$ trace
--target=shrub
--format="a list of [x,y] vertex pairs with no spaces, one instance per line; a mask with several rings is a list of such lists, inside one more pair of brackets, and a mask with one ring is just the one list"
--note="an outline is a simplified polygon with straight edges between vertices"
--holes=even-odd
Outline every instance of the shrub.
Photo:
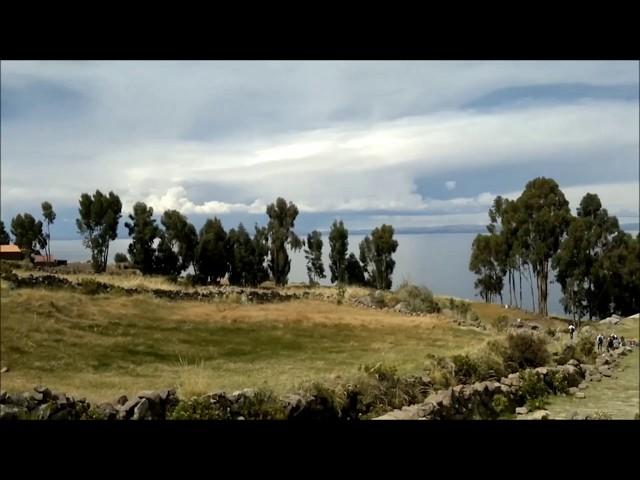
[[495,417],[502,417],[509,416],[512,412],[511,405],[509,401],[503,394],[498,394],[493,397],[491,404],[492,408],[495,413]]
[[545,331],[546,335],[547,335],[552,338],[555,338],[556,334],[556,330],[550,327],[548,327]]
[[455,366],[451,360],[445,357],[428,354],[425,364],[425,370],[435,388],[446,388],[455,385]]
[[346,289],[344,285],[340,283],[337,287],[337,296],[336,301],[338,305],[342,305],[343,304],[345,299]]
[[542,376],[531,370],[521,372],[520,377],[521,383],[520,392],[526,402],[526,406],[531,410],[544,408],[546,404],[546,398],[550,392],[550,391]]
[[602,410],[597,410],[597,411],[587,417],[588,419],[593,420],[612,420],[612,415],[606,411]]
[[100,283],[92,278],[82,278],[79,283],[80,288],[83,293],[89,295],[95,295],[100,293]]
[[548,373],[544,378],[545,385],[550,392],[554,394],[566,393],[568,391],[569,387],[567,380],[567,377],[558,371],[554,371]]
[[242,416],[246,419],[265,420],[279,420],[287,418],[284,405],[276,395],[272,391],[259,389],[251,395],[242,396],[238,403],[233,406],[233,413]]
[[335,390],[318,382],[314,382],[303,388],[303,394],[312,398],[308,401],[303,415],[299,415],[298,418],[303,418],[328,420],[339,419],[343,400],[340,390]]
[[405,281],[400,286],[395,292],[394,297],[399,301],[397,303],[404,302],[408,311],[416,313],[437,313],[441,311],[439,304],[435,300],[431,291],[426,287],[422,286],[412,285]]
[[114,260],[116,264],[122,264],[130,262],[126,254],[122,253],[118,252],[120,253],[116,253],[114,257]]
[[454,365],[454,375],[457,382],[462,383],[472,383],[477,380],[478,380],[481,375],[481,369],[479,363],[467,354],[459,354],[452,357],[452,361]]
[[493,321],[493,326],[497,331],[501,333],[506,331],[508,329],[509,325],[510,322],[508,317],[504,315],[500,315],[494,320]]
[[547,340],[544,336],[528,331],[517,332],[509,333],[506,338],[506,345],[502,352],[505,367],[509,371],[514,372],[528,368],[533,368],[546,365],[550,360],[551,356],[547,346]]
[[372,291],[368,294],[372,304],[377,308],[384,308],[387,306],[384,295],[383,293],[379,293],[376,291]]
[[574,359],[582,363],[593,363],[596,357],[595,342],[593,338],[587,334],[579,335],[575,343],[571,343],[569,340],[563,343],[558,356],[556,360],[558,364],[566,364],[569,360]]
[[168,419],[171,420],[220,420],[228,418],[227,414],[217,407],[218,406],[207,396],[188,399],[190,400],[181,400],[171,412],[169,412]]

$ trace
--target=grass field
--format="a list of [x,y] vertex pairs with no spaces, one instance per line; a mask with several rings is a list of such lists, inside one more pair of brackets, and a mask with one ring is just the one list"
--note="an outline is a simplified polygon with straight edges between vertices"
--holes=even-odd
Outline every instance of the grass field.
[[269,387],[280,393],[295,390],[302,382],[346,379],[356,374],[359,365],[381,362],[396,366],[401,374],[420,373],[427,353],[448,354],[474,349],[490,337],[490,333],[456,326],[443,316],[413,317],[314,300],[262,305],[222,303],[170,302],[146,295],[130,296],[108,295],[89,296],[63,290],[9,289],[3,284],[1,299],[1,359],[10,371],[2,375],[2,388],[11,391],[27,391],[39,383],[92,400],[109,400],[122,393],[130,395],[140,390],[177,386],[182,395],[198,394],[220,389],[228,391],[248,387]]

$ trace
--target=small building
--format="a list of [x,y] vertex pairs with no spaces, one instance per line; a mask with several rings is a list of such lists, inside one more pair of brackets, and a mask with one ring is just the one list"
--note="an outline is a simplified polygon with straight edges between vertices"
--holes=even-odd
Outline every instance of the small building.
[[20,248],[16,245],[11,244],[9,245],[0,245],[0,259],[5,260],[23,260],[24,256]]
[[44,255],[33,255],[33,262],[35,266],[49,266],[47,267],[55,266],[66,265],[68,261],[64,260],[59,260],[52,256],[51,257]]

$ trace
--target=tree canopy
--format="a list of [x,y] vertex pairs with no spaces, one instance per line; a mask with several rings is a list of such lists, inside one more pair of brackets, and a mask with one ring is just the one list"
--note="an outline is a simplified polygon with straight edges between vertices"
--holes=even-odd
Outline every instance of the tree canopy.
[[12,220],[11,225],[11,233],[13,234],[15,244],[22,249],[33,251],[38,251],[45,248],[47,244],[46,236],[42,229],[43,225],[41,221],[37,220],[29,213],[17,214]]

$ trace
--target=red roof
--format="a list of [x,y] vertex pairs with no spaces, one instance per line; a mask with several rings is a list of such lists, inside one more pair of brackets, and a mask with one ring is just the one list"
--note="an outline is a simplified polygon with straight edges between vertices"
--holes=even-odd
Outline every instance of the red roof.
[[51,256],[51,257],[39,255],[34,255],[33,258],[35,263],[49,263],[54,262],[56,261],[55,257]]
[[21,252],[20,248],[16,245],[10,244],[12,245],[0,245],[0,253],[21,253]]

